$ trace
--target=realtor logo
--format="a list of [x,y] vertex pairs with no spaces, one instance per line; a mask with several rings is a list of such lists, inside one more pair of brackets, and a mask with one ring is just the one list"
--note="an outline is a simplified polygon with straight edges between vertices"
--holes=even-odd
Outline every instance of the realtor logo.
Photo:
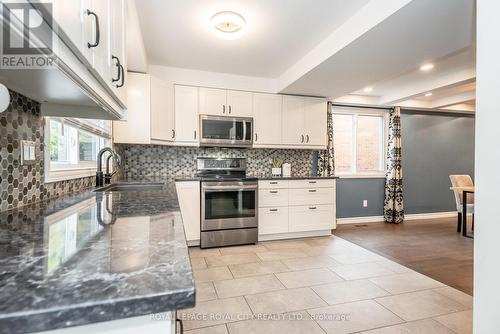
[[53,65],[54,58],[52,53],[53,47],[52,14],[52,3],[44,3],[9,2],[2,2],[0,18],[2,22],[1,27],[1,57],[0,68],[5,69],[45,69]]

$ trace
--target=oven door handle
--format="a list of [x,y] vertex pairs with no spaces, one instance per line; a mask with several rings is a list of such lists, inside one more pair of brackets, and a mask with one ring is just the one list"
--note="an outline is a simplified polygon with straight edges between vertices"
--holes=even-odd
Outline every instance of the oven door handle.
[[256,185],[246,185],[240,186],[242,185],[234,186],[211,186],[203,185],[202,188],[203,191],[223,191],[234,190],[238,191],[243,190],[257,190],[258,186]]

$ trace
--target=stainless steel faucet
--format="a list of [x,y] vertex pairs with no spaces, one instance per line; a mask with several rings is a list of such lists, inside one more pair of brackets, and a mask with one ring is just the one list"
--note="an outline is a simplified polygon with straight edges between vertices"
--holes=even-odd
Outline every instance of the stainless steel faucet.
[[[99,151],[97,158],[96,184],[97,188],[103,186],[106,180],[106,184],[111,182],[111,178],[114,173],[110,173],[109,166],[109,160],[111,156],[113,158],[113,162],[116,166],[120,166],[120,156],[109,147],[105,147]],[[102,169],[102,157],[105,152],[111,153],[106,162],[106,174],[103,174]]]

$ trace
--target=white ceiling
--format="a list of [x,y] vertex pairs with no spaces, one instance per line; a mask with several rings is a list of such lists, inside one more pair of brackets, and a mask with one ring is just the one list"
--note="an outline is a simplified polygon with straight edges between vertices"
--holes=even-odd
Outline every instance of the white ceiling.
[[[136,2],[148,58],[150,64],[261,77],[276,78],[343,23],[370,0],[225,0],[149,0]],[[219,39],[210,32],[209,20],[216,12],[229,10],[241,14],[246,20],[246,32],[240,39],[228,41]]]

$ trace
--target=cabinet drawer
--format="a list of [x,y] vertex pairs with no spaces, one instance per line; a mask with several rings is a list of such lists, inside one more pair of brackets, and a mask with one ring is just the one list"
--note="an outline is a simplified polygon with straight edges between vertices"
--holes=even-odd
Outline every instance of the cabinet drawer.
[[287,206],[288,206],[289,196],[289,189],[259,189],[259,207]]
[[288,223],[289,214],[288,207],[276,207],[274,208],[265,208],[259,209],[259,215],[258,213],[259,221],[259,226],[258,230],[260,235],[266,234],[289,233],[289,221]]
[[289,181],[287,180],[263,180],[258,182],[259,189],[279,189],[288,188],[289,186]]
[[303,205],[326,204],[334,204],[335,198],[335,188],[305,188],[301,189],[289,189],[289,205]]
[[319,230],[326,230],[333,229],[335,224],[335,208],[333,204],[329,205],[300,206],[298,206],[289,208],[289,228],[290,232],[295,232]]
[[291,180],[289,184],[290,189],[291,188],[315,188],[330,187],[334,187],[335,185],[335,179],[305,179],[303,180]]

